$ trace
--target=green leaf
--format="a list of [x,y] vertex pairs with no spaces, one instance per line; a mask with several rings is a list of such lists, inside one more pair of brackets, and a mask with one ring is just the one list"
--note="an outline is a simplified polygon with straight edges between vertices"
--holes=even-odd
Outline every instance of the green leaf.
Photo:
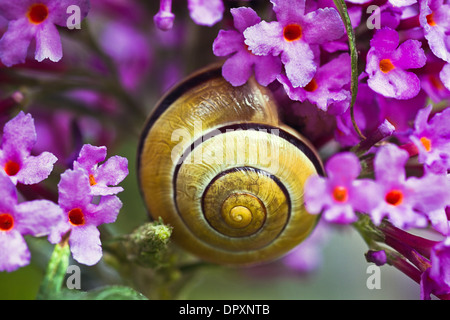
[[358,88],[358,55],[356,47],[356,40],[355,35],[348,12],[346,5],[344,0],[333,0],[340,14],[345,26],[346,32],[347,32],[350,51],[352,72],[351,77],[351,96],[352,96],[350,108],[350,112],[353,126],[356,131],[361,139],[366,139],[362,133],[356,123],[354,115],[354,106],[356,99]]
[[46,299],[54,299],[61,291],[61,290],[69,263],[70,249],[68,243],[56,244],[48,264],[47,269],[37,295],[37,299],[41,300]]

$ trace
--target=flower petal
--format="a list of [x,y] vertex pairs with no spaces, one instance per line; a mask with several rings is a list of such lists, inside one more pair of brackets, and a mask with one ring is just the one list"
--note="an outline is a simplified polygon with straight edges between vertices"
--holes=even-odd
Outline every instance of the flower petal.
[[17,195],[15,185],[11,180],[6,174],[0,172],[0,212],[5,213],[10,213],[14,212],[14,209],[17,203]]
[[344,25],[340,16],[338,12],[333,8],[324,8],[309,13],[304,17],[303,28],[304,26],[303,33],[305,42],[312,44],[321,44],[339,39],[343,36],[345,32]]
[[450,89],[450,63],[448,63],[444,65],[439,75],[440,79],[444,85],[449,91]]
[[56,26],[51,23],[42,23],[37,32],[36,37],[36,46],[35,59],[40,62],[47,58],[54,62],[58,62],[63,56],[61,40]]
[[87,173],[84,169],[78,168],[80,169],[72,170],[68,169],[61,175],[61,179],[58,185],[59,197],[58,203],[63,209],[70,210],[74,208],[78,208],[82,209],[86,207],[90,203],[92,199],[90,186],[89,177]]
[[405,170],[404,166],[409,158],[408,152],[392,144],[387,144],[378,150],[374,160],[374,166],[375,176],[377,181],[382,181],[386,185],[399,183],[403,183],[405,180]]
[[15,211],[15,217],[17,221],[17,228],[22,235],[32,235],[38,237],[50,234],[51,229],[62,221],[64,213],[60,207],[51,201],[45,200],[35,200],[33,201],[24,202],[16,206]]
[[282,50],[283,46],[283,28],[280,23],[275,21],[271,22],[262,21],[255,25],[248,28],[244,31],[245,43],[254,54],[259,55],[268,55],[270,54],[275,56],[280,54]]
[[411,39],[402,43],[397,49],[392,57],[392,63],[397,67],[402,69],[419,68],[423,67],[425,64],[427,59],[423,49],[421,47],[421,42],[417,40],[411,40]]
[[273,9],[277,16],[277,20],[285,24],[293,22],[298,22],[302,20],[305,10],[305,0],[270,0],[273,5]]
[[234,30],[220,30],[216,38],[213,43],[213,51],[214,55],[219,56],[227,56],[231,54],[241,50],[245,50],[244,39],[243,35],[238,32]]
[[397,68],[395,68],[387,73],[384,73],[379,70],[372,73],[367,82],[370,88],[376,92],[386,97],[394,98],[403,100],[412,98],[418,95],[420,88],[420,81],[416,74]]
[[286,44],[284,51],[281,56],[281,61],[285,66],[286,74],[291,83],[294,88],[299,87],[303,87],[307,85],[312,79],[316,71],[317,67],[314,61],[314,54],[309,45],[302,41],[297,41],[292,43]]
[[122,202],[120,200],[117,196],[102,196],[99,205],[90,205],[89,212],[85,213],[89,216],[89,222],[97,226],[106,223],[112,223],[116,221],[117,217],[122,206]]
[[94,265],[99,262],[102,256],[102,250],[100,238],[100,233],[96,226],[92,225],[84,225],[86,226],[77,227],[72,229],[69,240],[69,243],[73,257],[77,261],[82,264],[89,265],[89,266]]
[[91,144],[85,144],[81,149],[78,157],[74,164],[73,169],[82,168],[87,170],[89,174],[92,174],[98,163],[104,161],[106,157],[107,153],[107,148],[104,146],[99,147],[90,145]]
[[100,165],[95,174],[96,182],[100,184],[111,185],[116,185],[125,179],[129,172],[128,167],[128,162],[127,158],[119,156],[112,156],[107,161]]
[[9,22],[7,31],[3,35],[3,36],[0,40],[0,60],[5,66],[10,67],[17,64],[24,63],[26,60],[29,45],[34,36],[36,32],[34,27],[30,24],[27,18],[20,18],[22,19],[14,20]]
[[20,182],[26,184],[33,184],[38,183],[44,180],[49,176],[53,169],[53,166],[57,159],[52,153],[44,152],[38,156],[29,156],[23,160],[22,166],[20,170],[15,177]]
[[24,239],[21,234],[17,231],[12,230],[8,232],[0,232],[0,271],[6,271],[10,272],[29,264],[31,255]]
[[251,56],[248,52],[244,51],[240,51],[225,61],[222,68],[222,73],[224,78],[234,86],[240,86],[247,82],[247,81],[251,76],[253,72],[253,65],[252,61]]
[[230,9],[230,13],[232,14],[235,28],[237,30],[241,33],[243,33],[245,29],[258,23],[262,20],[260,18],[257,14],[252,8],[248,7],[241,7],[237,8],[234,8]]
[[255,77],[258,83],[264,86],[266,86],[273,82],[281,72],[282,68],[282,64],[279,57],[269,56],[259,56],[254,58],[254,65]]
[[197,24],[202,25],[211,26],[221,20],[223,15],[224,10],[224,6],[222,0],[188,0],[188,8],[191,17]]

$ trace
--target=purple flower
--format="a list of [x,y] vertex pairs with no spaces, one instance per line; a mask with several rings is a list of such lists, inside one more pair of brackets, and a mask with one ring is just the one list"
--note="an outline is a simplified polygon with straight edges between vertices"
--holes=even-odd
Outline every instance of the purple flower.
[[323,111],[328,111],[333,114],[343,114],[349,107],[351,98],[350,89],[351,65],[350,57],[348,53],[343,53],[336,58],[325,64],[319,67],[316,73],[310,82],[306,86],[294,88],[287,77],[284,75],[279,75],[277,78],[280,83],[282,83],[290,99],[297,100],[302,102],[307,100],[314,104]]
[[123,191],[123,187],[109,187],[111,186],[115,186],[123,180],[128,174],[128,161],[126,158],[118,156],[113,156],[99,166],[98,164],[106,159],[107,151],[106,146],[98,147],[87,144],[85,144],[82,148],[77,159],[73,165],[74,170],[81,169],[85,170],[89,178],[91,189],[91,195],[100,195],[102,196],[113,195]]
[[[211,26],[215,24],[223,18],[224,6],[222,0],[188,0],[188,8],[191,17],[194,22],[200,25]],[[160,9],[154,17],[154,22],[156,27],[164,31],[170,30],[173,26],[175,16],[172,12],[172,0],[160,0]]]
[[61,179],[58,185],[59,194],[59,198],[58,202],[63,211],[63,220],[58,226],[53,229],[49,239],[53,243],[58,243],[67,232],[70,231],[69,245],[74,259],[80,263],[87,265],[94,265],[102,258],[102,251],[100,237],[100,233],[97,227],[102,224],[114,222],[123,204],[117,196],[103,196],[98,204],[92,204],[93,197],[91,193],[91,187],[89,177],[84,169],[79,168],[74,170],[67,170],[61,175]]
[[365,190],[374,188],[374,182],[367,179],[356,180],[360,173],[361,169],[359,159],[353,153],[345,152],[333,156],[326,164],[325,169],[327,177],[312,176],[307,181],[304,198],[306,207],[309,213],[316,214],[323,212],[324,219],[329,222],[345,224],[351,223],[357,221],[356,211],[368,212],[376,203],[373,202],[371,197],[367,197]]
[[38,237],[50,234],[51,228],[59,223],[62,216],[62,212],[59,206],[50,201],[44,200],[39,200],[17,203],[17,197],[15,185],[11,181],[5,174],[0,173],[0,271],[13,271],[30,263],[30,254],[27,245],[23,236],[30,235]]
[[444,65],[439,75],[441,81],[445,87],[449,90],[450,90],[450,63],[448,63]]
[[35,184],[47,178],[53,169],[53,164],[58,160],[54,155],[48,152],[44,152],[37,156],[32,156],[30,153],[37,140],[36,133],[32,116],[21,111],[16,117],[12,119],[4,125],[0,156],[0,164],[3,168],[5,173],[10,177],[14,184],[18,182],[25,184]]
[[427,40],[431,50],[436,56],[450,63],[450,4],[443,4],[443,0],[420,0],[420,8],[419,21],[424,31],[424,35]]
[[408,152],[392,144],[389,144],[380,148],[377,152],[374,162],[374,169],[377,187],[373,189],[366,188],[367,194],[374,198],[378,204],[370,213],[373,222],[378,225],[385,216],[388,216],[390,222],[394,225],[400,228],[419,227],[425,227],[429,222],[425,213],[440,209],[444,209],[449,200],[448,182],[445,177],[427,173],[420,178],[412,177],[406,178],[405,165],[409,157]]
[[67,26],[67,20],[70,16],[66,13],[69,6],[74,5],[79,6],[82,20],[86,17],[90,7],[88,0],[30,0],[18,1],[0,0],[0,14],[8,20],[9,20],[8,29],[0,40],[0,59],[5,65],[9,67],[16,64],[25,62],[27,51],[32,39],[36,39],[36,46],[35,59],[40,62],[47,58],[55,62],[59,61],[62,57],[62,47],[60,37],[57,29],[55,25],[62,26]]
[[371,47],[367,55],[367,60],[366,71],[369,77],[368,82],[369,87],[376,92],[385,96],[400,99],[409,99],[417,95],[420,90],[420,80],[415,74],[405,69],[419,68],[425,65],[426,61],[426,57],[419,41],[415,40],[407,40],[399,46],[399,38],[398,34],[395,30],[388,28],[378,29],[370,43]]
[[450,292],[450,237],[447,238],[435,245],[432,249],[430,258],[431,266],[422,274],[421,283],[421,298],[429,301],[431,293],[438,295],[448,295]]
[[344,26],[338,12],[333,8],[326,8],[306,13],[305,10],[305,0],[271,0],[278,21],[269,22],[263,21],[255,25],[248,28],[244,31],[245,41],[251,51],[257,55],[271,55],[276,56],[281,55],[281,60],[285,67],[287,77],[290,81],[293,87],[303,87],[310,83],[316,73],[317,65],[314,52],[316,46],[327,42],[339,39],[344,33]]
[[419,162],[425,164],[431,171],[438,173],[446,173],[448,168],[450,168],[450,129],[449,125],[450,121],[450,108],[447,108],[441,112],[434,115],[431,120],[428,120],[433,106],[428,107],[423,109],[418,112],[415,121],[415,125],[413,133],[409,137],[412,142],[416,145],[419,154],[418,159]]
[[281,71],[281,62],[278,57],[270,56],[258,56],[249,51],[247,46],[244,42],[244,38],[243,33],[245,29],[260,22],[260,19],[257,14],[253,9],[244,7],[236,8],[230,10],[234,20],[234,26],[236,30],[220,30],[218,35],[213,44],[213,51],[216,56],[225,56],[232,55],[226,61],[222,68],[222,73],[225,79],[230,82],[233,86],[239,86],[244,84],[250,77],[253,73],[254,69],[256,79],[261,85],[266,86],[275,80],[277,76]]

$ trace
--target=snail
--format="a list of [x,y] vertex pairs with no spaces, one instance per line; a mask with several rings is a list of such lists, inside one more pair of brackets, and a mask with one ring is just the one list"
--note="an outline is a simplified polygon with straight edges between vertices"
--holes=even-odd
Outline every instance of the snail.
[[260,85],[253,79],[241,86],[235,88],[222,77],[220,66],[214,65],[196,72],[170,90],[157,104],[148,118],[143,129],[138,149],[138,178],[142,196],[152,219],[161,219],[173,227],[173,239],[178,245],[203,260],[218,264],[243,266],[272,261],[282,256],[300,243],[311,233],[318,221],[318,216],[309,214],[305,209],[303,201],[303,189],[306,179],[313,174],[323,174],[323,168],[319,157],[311,144],[295,130],[281,123],[276,103],[269,89]]

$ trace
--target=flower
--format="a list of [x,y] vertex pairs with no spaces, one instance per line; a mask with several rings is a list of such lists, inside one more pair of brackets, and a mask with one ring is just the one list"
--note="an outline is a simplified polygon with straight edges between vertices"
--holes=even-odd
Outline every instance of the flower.
[[443,0],[422,0],[420,3],[419,21],[424,31],[424,36],[428,42],[431,50],[436,56],[450,63],[450,4],[443,4]]
[[218,35],[213,44],[213,53],[217,56],[225,56],[232,55],[226,61],[222,68],[222,73],[225,79],[230,82],[233,86],[238,86],[242,85],[249,79],[253,72],[253,67],[255,72],[255,78],[261,85],[266,86],[275,80],[277,76],[281,71],[281,62],[278,57],[268,56],[258,56],[249,51],[247,46],[244,42],[244,38],[243,33],[245,29],[260,22],[260,19],[257,14],[253,9],[244,7],[236,8],[230,10],[234,20],[234,26],[236,30],[220,30]]
[[445,208],[446,204],[450,203],[448,183],[445,176],[435,175],[427,172],[421,177],[406,177],[405,165],[409,157],[409,153],[393,144],[389,144],[380,148],[377,152],[374,161],[374,169],[377,187],[373,189],[366,188],[367,194],[376,199],[378,205],[369,212],[374,224],[379,225],[384,216],[388,216],[390,222],[395,226],[399,228],[424,227],[428,224],[427,212]]
[[15,185],[11,181],[5,174],[0,173],[0,271],[13,271],[30,263],[30,254],[27,245],[23,236],[30,235],[38,237],[50,234],[51,228],[59,223],[62,216],[62,212],[59,206],[48,200],[37,200],[18,203]]
[[448,168],[450,168],[450,129],[448,124],[450,123],[450,109],[448,108],[434,115],[431,120],[427,121],[432,110],[432,106],[427,106],[429,107],[420,110],[417,114],[415,121],[414,130],[409,137],[412,142],[416,145],[419,154],[418,161],[426,166],[435,173],[446,173]]
[[367,197],[365,190],[375,188],[373,180],[365,179],[356,180],[360,173],[361,168],[359,160],[355,154],[348,152],[344,152],[335,155],[327,161],[325,169],[327,177],[325,178],[315,175],[309,178],[305,186],[305,194],[304,196],[306,208],[310,214],[318,214],[323,211],[324,219],[329,222],[344,224],[355,222],[357,218],[355,211],[367,212],[377,204],[373,202],[371,197]]
[[285,67],[286,74],[293,87],[305,87],[313,78],[317,68],[316,55],[313,53],[318,50],[317,45],[330,41],[339,39],[344,33],[344,26],[338,12],[333,8],[326,8],[306,13],[305,10],[305,0],[271,0],[278,21],[269,22],[263,21],[255,25],[248,28],[244,31],[245,43],[254,54],[259,55],[266,55],[281,56],[281,60]]
[[3,168],[5,173],[10,177],[14,184],[18,182],[25,184],[35,184],[47,178],[53,169],[53,164],[58,160],[55,156],[48,152],[43,152],[37,156],[32,156],[30,153],[36,142],[37,138],[32,116],[21,111],[16,117],[12,119],[4,125],[0,156],[0,164]]
[[435,245],[432,249],[430,258],[431,266],[422,273],[421,282],[421,298],[429,301],[431,293],[438,295],[446,295],[450,293],[450,237],[448,237]]
[[[224,6],[222,0],[188,0],[188,8],[191,18],[196,24],[208,26],[212,26],[222,19],[224,10]],[[154,17],[154,22],[157,28],[164,31],[170,30],[173,26],[175,15],[171,12],[172,8],[172,0],[160,0],[160,9]]]
[[398,99],[408,99],[412,98],[418,94],[420,90],[420,81],[416,74],[404,70],[414,68],[419,68],[425,65],[426,61],[426,57],[419,41],[409,39],[399,45],[399,35],[395,30],[388,28],[378,29],[370,43],[371,47],[367,55],[367,60],[366,71],[369,77],[368,82],[369,87],[376,92],[386,97],[390,97]]
[[89,177],[84,169],[79,168],[74,170],[68,169],[61,175],[61,179],[58,185],[58,189],[59,197],[58,202],[63,211],[62,215],[65,219],[53,229],[49,239],[53,243],[57,243],[61,240],[63,235],[70,231],[69,242],[70,248],[74,259],[80,263],[87,265],[94,265],[102,258],[102,251],[100,237],[100,233],[97,227],[102,224],[114,222],[123,204],[117,196],[103,196],[98,204],[92,204],[91,187]]
[[450,63],[446,63],[448,64],[445,64],[439,74],[440,79],[444,86],[449,90],[450,90]]
[[69,6],[75,5],[80,8],[80,18],[83,19],[87,16],[90,6],[88,0],[34,0],[18,1],[12,2],[8,0],[0,0],[0,15],[9,20],[8,29],[0,40],[0,59],[2,63],[9,67],[16,64],[25,62],[27,51],[32,39],[36,39],[36,44],[35,59],[40,62],[47,58],[54,62],[59,61],[63,55],[60,37],[57,29],[55,25],[66,26],[69,15],[66,13]]
[[351,98],[350,91],[351,63],[349,53],[343,53],[336,58],[325,64],[319,67],[313,78],[306,86],[294,88],[287,77],[284,75],[279,75],[277,78],[280,83],[282,83],[290,99],[294,100],[305,101],[306,99],[312,103],[317,105],[317,107],[325,111],[329,111],[333,114],[343,114],[349,107]]
[[87,174],[91,188],[91,195],[103,195],[101,196],[113,195],[123,191],[123,187],[109,187],[111,186],[115,186],[123,180],[128,174],[128,161],[126,158],[118,156],[114,156],[110,158],[100,166],[97,165],[106,159],[107,150],[106,146],[98,147],[86,144],[82,147],[76,162],[75,160],[73,166],[74,170],[83,169]]

